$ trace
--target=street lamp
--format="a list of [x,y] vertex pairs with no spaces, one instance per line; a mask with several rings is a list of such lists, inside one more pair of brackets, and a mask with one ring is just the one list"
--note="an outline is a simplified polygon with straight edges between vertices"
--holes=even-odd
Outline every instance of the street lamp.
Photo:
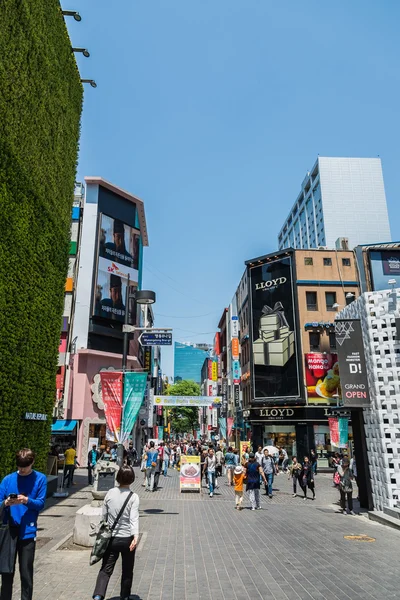
[[81,83],[89,83],[93,88],[97,88],[97,85],[95,81],[91,79],[81,79]]
[[64,16],[71,16],[78,22],[80,22],[82,19],[79,13],[75,11],[65,10],[63,10],[61,11]]
[[[130,291],[130,280],[128,276],[126,292],[125,305],[125,325],[129,325],[129,301],[131,298],[135,299],[137,304],[145,305],[145,326],[147,326],[147,307],[152,304],[156,303],[156,296],[155,292],[148,290],[135,290],[132,294]],[[124,331],[123,346],[122,369],[125,373],[127,366],[128,344],[128,331]]]
[[84,57],[89,58],[90,56],[90,54],[88,50],[84,48],[80,48],[72,47],[72,51],[78,53],[82,53]]

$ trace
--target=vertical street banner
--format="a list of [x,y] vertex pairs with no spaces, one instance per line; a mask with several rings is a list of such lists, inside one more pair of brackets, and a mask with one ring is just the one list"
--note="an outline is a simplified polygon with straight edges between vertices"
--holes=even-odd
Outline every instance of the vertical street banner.
[[296,319],[292,259],[290,255],[256,265],[249,265],[250,298],[251,314],[250,330],[252,353],[253,385],[253,400],[266,401],[276,404],[285,404],[289,398],[295,400],[304,399],[304,393],[300,383],[300,366],[296,343],[296,334],[297,328]]
[[234,418],[232,417],[228,417],[227,420],[227,428],[228,440],[231,435],[233,427],[234,422]]
[[147,372],[140,373],[126,372],[124,378],[124,404],[122,430],[122,441],[126,441],[131,433],[134,426],[144,399],[144,395],[146,390],[147,380]]
[[222,417],[220,417],[219,420],[219,427],[220,435],[221,439],[226,439],[226,435],[227,431],[226,426],[226,419]]
[[227,414],[228,402],[228,382],[227,378],[223,378],[221,382],[221,417],[222,417],[226,418]]
[[117,440],[120,440],[120,435],[122,412],[123,379],[123,372],[107,371],[101,371],[100,376],[102,397],[107,427]]
[[340,375],[343,404],[346,407],[365,407],[370,405],[370,399],[362,333],[360,320],[348,319],[339,319],[335,321],[335,333],[337,345],[337,351],[339,362]]
[[339,443],[339,447],[342,448],[347,448],[348,446],[348,418],[346,417],[339,417],[338,420]]
[[328,419],[328,420],[330,436],[331,446],[339,447],[339,436],[338,419],[334,417],[332,417]]

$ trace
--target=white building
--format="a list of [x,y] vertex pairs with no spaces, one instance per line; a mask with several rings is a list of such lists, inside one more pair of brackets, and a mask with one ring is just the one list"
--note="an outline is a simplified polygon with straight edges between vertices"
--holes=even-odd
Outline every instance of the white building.
[[381,162],[381,158],[361,158],[319,157],[311,171],[307,173],[301,187],[301,191],[286,220],[278,236],[279,249],[291,247],[302,249],[323,247],[334,248],[337,238],[347,238],[350,247],[382,241],[389,242],[391,238]]

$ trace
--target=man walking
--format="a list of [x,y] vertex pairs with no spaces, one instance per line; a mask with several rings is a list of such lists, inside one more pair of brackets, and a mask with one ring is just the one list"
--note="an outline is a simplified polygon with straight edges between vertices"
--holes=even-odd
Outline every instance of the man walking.
[[64,469],[63,486],[70,488],[73,483],[73,477],[76,465],[76,452],[75,448],[74,443],[70,443],[64,453],[65,459]]
[[93,471],[98,461],[99,457],[99,451],[98,453],[96,444],[92,444],[92,450],[89,451],[88,456],[88,484],[91,485],[93,484]]
[[154,487],[155,471],[157,466],[157,462],[159,459],[159,452],[155,448],[154,441],[150,441],[149,448],[146,453],[144,458],[146,462],[146,473],[147,483],[146,490],[153,492],[154,491]]
[[[4,503],[5,509],[3,518],[7,519],[9,515],[18,529],[17,551],[21,583],[21,600],[32,600],[33,590],[33,570],[37,528],[37,520],[39,512],[43,509],[46,497],[47,484],[45,475],[33,470],[35,455],[31,449],[22,449],[17,453],[16,458],[17,471],[5,477],[0,485],[0,503]],[[1,600],[11,600],[14,574],[2,574]]]
[[170,444],[166,443],[164,448],[163,467],[163,473],[164,477],[167,477],[168,473],[168,468],[170,460],[171,455],[171,451]]
[[265,485],[266,493],[271,499],[272,497],[272,490],[274,475],[278,472],[278,468],[273,458],[269,453],[268,449],[265,449],[264,454],[261,461],[261,465],[266,481]]

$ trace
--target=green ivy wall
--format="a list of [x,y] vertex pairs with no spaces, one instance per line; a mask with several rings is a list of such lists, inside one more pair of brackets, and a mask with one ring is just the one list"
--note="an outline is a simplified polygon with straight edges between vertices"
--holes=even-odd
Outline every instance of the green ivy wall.
[[[55,396],[55,380],[68,259],[71,213],[77,157],[82,99],[82,86],[58,0],[1,0],[0,5],[0,477],[15,468],[15,451],[22,447],[32,447],[37,453],[37,469],[45,470],[50,438],[51,418]],[[48,414],[48,422],[27,422],[22,419],[25,411]]]

